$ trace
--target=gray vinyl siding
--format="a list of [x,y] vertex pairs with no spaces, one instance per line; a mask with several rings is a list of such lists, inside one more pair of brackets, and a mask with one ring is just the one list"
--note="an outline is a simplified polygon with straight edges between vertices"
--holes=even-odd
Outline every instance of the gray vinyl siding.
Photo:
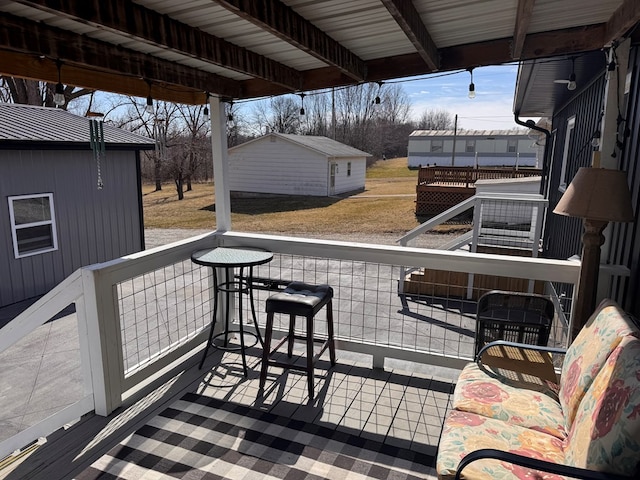
[[632,80],[630,89],[627,99],[626,120],[630,135],[625,141],[626,147],[622,153],[620,169],[627,172],[630,188],[635,217],[634,222],[625,224],[619,223],[613,224],[610,233],[611,245],[608,258],[609,263],[624,265],[630,269],[630,275],[628,279],[618,278],[612,285],[610,296],[620,302],[624,309],[640,318],[640,160],[640,47],[631,48],[629,68],[632,73]]
[[560,179],[568,120],[575,115],[575,127],[570,140],[567,158],[566,178],[569,183],[580,167],[590,166],[592,161],[592,151],[591,142],[593,134],[599,127],[600,114],[604,89],[604,78],[602,77],[590,85],[590,86],[562,110],[555,112],[552,123],[555,137],[555,142],[549,150],[548,154],[552,155],[548,189],[549,206],[546,216],[543,250],[545,256],[551,258],[566,259],[572,256],[581,254],[582,220],[552,213],[563,193],[560,187]]
[[[0,150],[0,252],[0,269],[2,280],[0,284],[0,307],[45,293],[81,266],[102,262],[141,250],[142,242],[136,151],[107,151],[102,167],[103,189],[97,190],[97,169],[91,150]],[[8,202],[8,196],[34,194],[53,193],[58,245],[57,250],[18,259],[14,258]]]

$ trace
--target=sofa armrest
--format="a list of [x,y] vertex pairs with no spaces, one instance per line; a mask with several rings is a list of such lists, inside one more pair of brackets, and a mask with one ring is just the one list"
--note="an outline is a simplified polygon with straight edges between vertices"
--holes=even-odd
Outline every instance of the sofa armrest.
[[566,354],[565,349],[498,340],[485,345],[481,348],[476,356],[475,360],[478,365],[495,369],[500,369],[503,373],[507,371],[522,375],[526,375],[548,381],[557,384],[558,380],[551,354]]
[[620,480],[629,479],[630,477],[601,472],[565,465],[557,464],[509,452],[493,449],[481,449],[469,453],[459,463],[455,478],[457,480],[461,479],[463,469],[472,462],[482,459],[494,459],[532,469],[548,472],[556,475],[589,480]]

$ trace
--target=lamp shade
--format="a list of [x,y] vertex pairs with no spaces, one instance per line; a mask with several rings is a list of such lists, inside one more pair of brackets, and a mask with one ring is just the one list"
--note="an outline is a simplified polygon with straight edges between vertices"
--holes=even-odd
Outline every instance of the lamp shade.
[[556,214],[586,219],[610,222],[629,222],[633,220],[633,211],[626,173],[618,170],[599,168],[582,167],[578,171],[554,210]]

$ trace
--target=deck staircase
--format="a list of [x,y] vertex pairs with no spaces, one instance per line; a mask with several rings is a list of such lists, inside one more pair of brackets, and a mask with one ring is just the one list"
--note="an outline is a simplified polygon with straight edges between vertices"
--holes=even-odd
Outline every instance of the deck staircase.
[[[398,240],[402,246],[411,246],[412,241],[420,235],[473,209],[473,226],[469,231],[440,247],[444,250],[535,257],[539,254],[541,236],[544,214],[548,201],[538,194],[492,194],[484,193],[472,197],[452,207],[417,227]],[[538,292],[542,290],[543,285],[523,278],[511,278],[450,272],[426,268],[422,269],[407,268],[402,271],[399,286],[400,293],[411,295],[424,295],[475,299],[486,291],[494,289],[505,289],[513,291]]]

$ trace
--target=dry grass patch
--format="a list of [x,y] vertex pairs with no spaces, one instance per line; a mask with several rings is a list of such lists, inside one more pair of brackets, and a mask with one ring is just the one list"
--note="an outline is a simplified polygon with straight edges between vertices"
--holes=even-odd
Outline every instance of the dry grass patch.
[[[330,197],[290,196],[267,198],[239,198],[231,200],[232,222],[234,229],[249,232],[300,233],[314,234],[349,233],[391,233],[401,235],[417,226],[419,222],[415,215],[415,192],[417,172],[406,169],[406,158],[378,162],[367,170],[366,191],[347,197]],[[193,191],[185,192],[183,200],[179,201],[174,187],[168,183],[161,191],[155,191],[155,185],[143,185],[143,202],[146,228],[185,228],[200,229],[215,228],[215,202],[214,188],[211,183],[193,184]],[[443,232],[452,230],[452,226],[443,226]],[[413,176],[403,176],[407,171]]]

